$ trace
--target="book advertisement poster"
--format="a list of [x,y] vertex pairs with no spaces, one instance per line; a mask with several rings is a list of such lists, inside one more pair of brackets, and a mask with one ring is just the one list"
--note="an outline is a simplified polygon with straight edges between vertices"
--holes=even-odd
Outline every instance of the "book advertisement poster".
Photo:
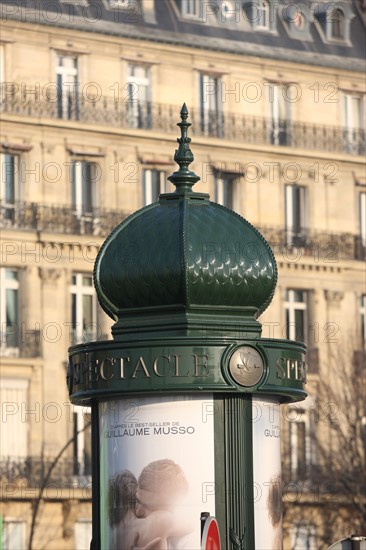
[[213,415],[206,412],[213,410],[213,396],[209,394],[203,397],[189,396],[140,397],[101,402],[99,406],[100,427],[101,515],[101,541],[103,550],[199,550],[201,542],[200,514],[205,511],[215,516],[215,497],[212,491],[205,492],[205,487],[214,485],[215,480],[214,461],[214,434]]
[[252,404],[253,426],[253,471],[254,493],[255,535],[256,548],[270,550],[282,550],[282,494],[281,471],[280,440],[280,408],[279,403],[268,398],[253,398]]

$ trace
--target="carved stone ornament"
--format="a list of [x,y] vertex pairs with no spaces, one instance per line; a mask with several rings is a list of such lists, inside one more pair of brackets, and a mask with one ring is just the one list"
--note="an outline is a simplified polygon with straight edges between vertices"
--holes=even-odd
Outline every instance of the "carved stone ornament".
[[55,285],[60,276],[60,270],[58,270],[54,268],[44,268],[40,267],[38,271],[39,271],[39,276],[42,281],[44,284]]

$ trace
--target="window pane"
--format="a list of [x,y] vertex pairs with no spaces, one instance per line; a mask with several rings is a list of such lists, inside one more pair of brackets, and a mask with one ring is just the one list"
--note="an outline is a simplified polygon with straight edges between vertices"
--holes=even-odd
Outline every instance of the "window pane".
[[17,270],[6,269],[6,280],[18,280],[18,274]]
[[157,200],[159,196],[160,192],[160,172],[156,170],[152,170],[151,185],[151,192],[152,200],[153,202]]
[[83,275],[82,278],[82,282],[83,286],[92,286],[92,276],[87,275]]
[[300,341],[304,341],[305,337],[305,332],[304,334],[305,329],[304,324],[304,310],[300,310],[299,309],[295,310],[295,319],[296,335],[296,339]]
[[74,330],[77,328],[77,313],[76,306],[77,308],[76,302],[77,302],[76,298],[77,298],[75,294],[72,294],[72,326]]
[[82,211],[85,213],[89,213],[92,211],[93,203],[93,168],[91,163],[85,162],[82,165]]
[[294,337],[292,334],[293,331],[290,326],[289,309],[286,309],[286,338],[289,339],[294,339]]
[[294,301],[299,302],[304,302],[304,292],[305,291],[296,289],[294,290],[293,291]]
[[3,550],[20,550],[24,549],[24,544],[23,533],[24,535],[23,523],[19,522],[10,522],[4,521],[3,525],[2,542],[2,546]]
[[18,319],[18,291],[15,289],[6,289],[6,325],[8,326],[17,323]]
[[93,322],[93,296],[85,295],[83,297],[83,330],[87,328],[91,328],[90,326]]
[[297,432],[297,472],[300,479],[304,479],[306,476],[306,431],[305,422],[296,422]]
[[5,180],[5,203],[14,203],[15,199],[15,156],[7,154],[5,156],[4,176]]

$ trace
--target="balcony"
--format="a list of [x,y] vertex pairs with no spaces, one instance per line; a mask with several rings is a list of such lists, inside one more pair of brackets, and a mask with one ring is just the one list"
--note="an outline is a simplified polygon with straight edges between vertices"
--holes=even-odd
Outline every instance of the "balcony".
[[35,358],[41,356],[41,335],[40,330],[26,330],[28,331],[19,330],[19,326],[14,326],[6,332],[0,334],[0,357],[17,358]]
[[121,222],[126,218],[128,214],[117,210],[94,209],[92,212],[85,214],[76,213],[71,206],[59,205],[48,205],[33,203],[17,202],[10,206],[9,204],[4,205],[0,203],[0,228],[16,230],[46,232],[79,235],[88,235],[105,237]]
[[62,484],[81,487],[91,483],[91,462],[81,463],[75,459],[66,457],[60,458],[52,469],[50,476],[46,478],[54,461],[52,457],[47,458],[38,456],[16,457],[0,457],[0,481],[11,483],[21,483],[29,487],[39,488],[45,482],[51,486]]
[[[88,235],[104,237],[108,236],[113,229],[127,217],[129,213],[116,210],[95,209],[90,213],[83,215],[75,213],[70,206],[60,205],[61,206],[32,203],[18,202],[11,206],[0,204],[0,228],[15,230],[45,232],[76,235]],[[349,233],[335,233],[304,228],[295,232],[283,227],[262,226],[258,228],[271,246],[276,254],[285,261],[294,263],[305,257],[312,258],[314,263],[334,264],[341,260],[366,260],[366,246],[361,236]]]
[[296,232],[292,231],[290,235],[287,227],[275,227],[263,226],[257,228],[262,234],[271,246],[280,262],[281,258],[288,263],[295,263],[306,257],[310,259],[316,264],[329,265],[333,265],[341,260],[366,260],[366,247],[362,240],[361,236],[348,233],[336,233],[303,228]]
[[[66,92],[49,97],[39,91],[38,94],[27,94],[26,90],[14,83],[14,89],[3,93],[0,104],[1,113],[6,114],[55,119],[125,129],[139,129],[176,135],[176,128],[172,122],[176,119],[181,106],[175,106],[148,102],[128,101],[124,98],[102,97],[85,97],[81,94]],[[282,146],[362,156],[365,152],[365,130],[322,125],[288,120],[279,120],[231,112],[204,110],[190,108],[190,121],[193,125],[192,132],[194,136],[214,137],[244,144]],[[20,89],[24,90],[22,94],[15,92]]]

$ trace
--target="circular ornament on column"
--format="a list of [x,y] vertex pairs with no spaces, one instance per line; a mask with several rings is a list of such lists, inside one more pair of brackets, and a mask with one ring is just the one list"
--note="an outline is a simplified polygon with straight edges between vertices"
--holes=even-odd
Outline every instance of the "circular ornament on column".
[[234,351],[229,362],[229,372],[236,383],[242,386],[249,387],[256,385],[262,377],[264,370],[264,364],[261,354],[255,349],[248,346],[242,346]]

